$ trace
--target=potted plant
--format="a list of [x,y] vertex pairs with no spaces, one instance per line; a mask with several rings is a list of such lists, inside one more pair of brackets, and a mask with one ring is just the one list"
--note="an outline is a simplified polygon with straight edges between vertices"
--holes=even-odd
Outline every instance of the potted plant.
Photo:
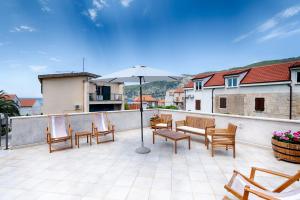
[[283,160],[296,163],[300,163],[300,131],[294,132],[293,133],[290,129],[289,131],[274,131],[273,133],[272,142],[272,146],[274,153],[275,157],[279,159],[279,160]]
[[159,116],[158,114],[154,114],[150,119],[150,122],[151,128],[154,128],[154,125],[157,123],[159,123],[159,119],[160,121]]

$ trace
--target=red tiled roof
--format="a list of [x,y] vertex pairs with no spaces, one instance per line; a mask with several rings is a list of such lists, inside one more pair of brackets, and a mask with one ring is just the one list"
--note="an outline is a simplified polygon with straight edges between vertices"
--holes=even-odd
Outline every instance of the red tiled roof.
[[184,93],[184,89],[182,88],[176,88],[174,92],[175,93]]
[[206,78],[215,74],[214,72],[210,72],[206,73],[201,73],[193,77],[193,79],[201,79]]
[[[157,102],[157,100],[150,95],[143,95],[142,98],[143,101],[146,102]],[[136,97],[135,99],[134,97],[134,102],[140,102],[140,97]]]
[[285,81],[289,81],[290,79],[290,68],[294,66],[297,62],[290,62],[286,63],[283,63],[270,65],[266,65],[264,66],[251,68],[247,75],[244,78],[241,82],[241,84],[261,83],[272,82]]
[[36,100],[37,99],[22,99],[20,100],[21,104],[21,107],[31,107],[35,104]]
[[5,94],[4,97],[6,100],[14,100],[16,98],[16,94]]
[[193,81],[189,81],[188,83],[184,85],[184,88],[193,88],[194,86],[194,85]]
[[222,71],[214,73],[212,77],[206,82],[204,86],[206,87],[213,86],[221,86],[225,85],[225,81],[224,76],[239,74],[240,74],[247,71],[249,69],[241,69],[239,70],[232,70]]

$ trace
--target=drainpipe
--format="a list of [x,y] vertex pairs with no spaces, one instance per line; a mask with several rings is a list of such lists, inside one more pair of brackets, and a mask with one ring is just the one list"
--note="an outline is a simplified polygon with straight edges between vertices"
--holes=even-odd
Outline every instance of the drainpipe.
[[292,83],[288,84],[289,88],[289,93],[290,97],[289,102],[289,119],[292,119],[292,102],[293,98],[292,100],[293,93],[292,88],[292,84],[290,84]]
[[212,100],[211,98],[212,102],[212,113],[214,113],[214,92],[215,88],[212,88],[212,98],[211,96]]
[[184,90],[184,109],[186,112],[186,90]]

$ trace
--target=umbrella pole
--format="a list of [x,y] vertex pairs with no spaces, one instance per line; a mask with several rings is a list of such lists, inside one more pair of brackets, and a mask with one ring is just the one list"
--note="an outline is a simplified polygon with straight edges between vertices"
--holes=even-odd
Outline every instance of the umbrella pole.
[[141,122],[141,147],[137,148],[136,151],[137,153],[144,154],[149,153],[151,150],[148,148],[144,146],[143,129],[143,108],[142,91],[142,78],[144,77],[140,76],[139,75],[140,91],[140,106]]

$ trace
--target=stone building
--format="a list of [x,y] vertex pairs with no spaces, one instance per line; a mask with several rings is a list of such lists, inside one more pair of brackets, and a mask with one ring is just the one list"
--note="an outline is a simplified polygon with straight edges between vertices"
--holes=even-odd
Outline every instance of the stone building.
[[192,80],[193,84],[190,84],[185,87],[186,95],[186,110],[205,112],[209,113],[214,112],[219,113],[263,117],[300,119],[300,62],[288,62],[285,63],[261,66],[244,69],[228,70],[216,72],[197,74]]

